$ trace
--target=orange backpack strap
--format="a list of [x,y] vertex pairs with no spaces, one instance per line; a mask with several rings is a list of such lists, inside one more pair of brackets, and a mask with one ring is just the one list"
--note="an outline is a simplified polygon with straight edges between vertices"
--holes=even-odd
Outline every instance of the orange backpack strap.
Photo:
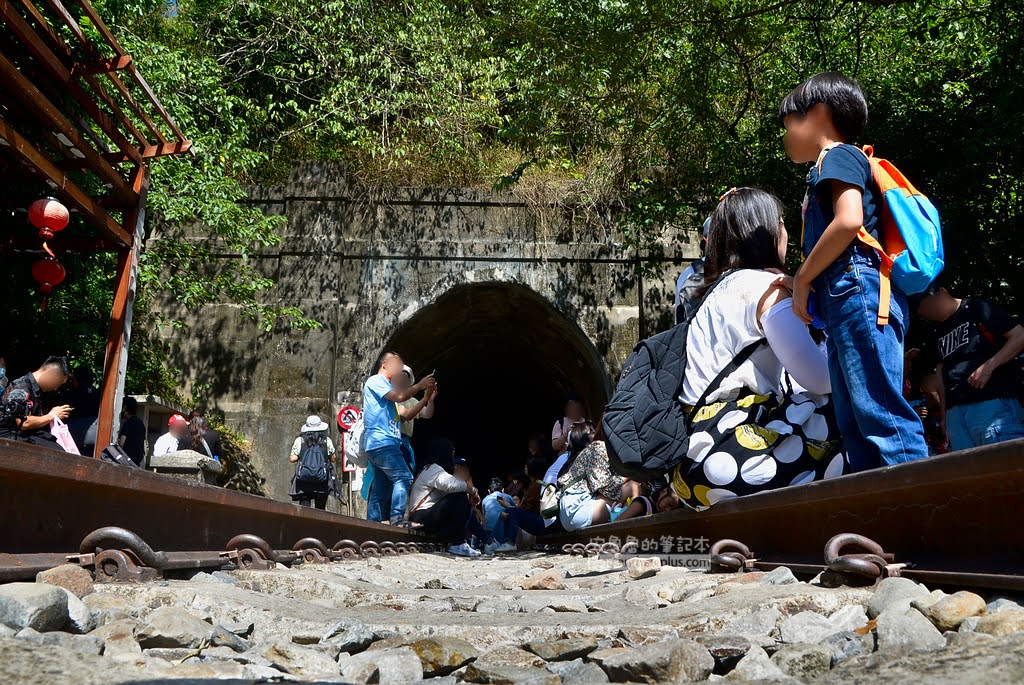
[[881,261],[879,271],[880,282],[878,315],[876,321],[878,326],[884,326],[888,324],[890,310],[892,258],[888,255],[877,240],[862,227],[856,237],[862,242],[873,248],[879,255]]

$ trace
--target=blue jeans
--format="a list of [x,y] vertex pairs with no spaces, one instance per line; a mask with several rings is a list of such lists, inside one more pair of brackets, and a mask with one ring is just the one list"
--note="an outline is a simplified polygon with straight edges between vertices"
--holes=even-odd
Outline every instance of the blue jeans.
[[[375,472],[372,464],[368,464],[363,486],[361,490],[361,494],[368,504],[367,509],[367,519],[373,521],[383,521],[384,519],[380,502],[387,504],[392,496],[392,488],[390,482],[386,480],[375,482],[373,476]],[[414,451],[408,436],[403,435],[401,448],[403,456],[411,472],[415,472],[415,458]],[[380,497],[375,499],[372,492],[379,491]]]
[[947,427],[947,435],[951,450],[960,450],[1024,437],[1024,409],[1015,398],[996,399],[954,406],[949,408],[946,415]]
[[516,530],[521,529],[527,533],[535,536],[539,535],[545,531],[545,527],[544,518],[539,514],[521,509],[517,507],[504,510],[510,515],[508,519],[505,523],[505,541],[514,542]]
[[388,500],[390,500],[390,517],[392,521],[404,518],[408,495],[413,479],[399,443],[366,452],[367,459],[373,466],[373,477],[368,504],[368,519],[375,520],[372,516],[381,516],[388,506]]
[[879,259],[873,251],[852,246],[814,281],[819,315],[825,325],[829,369],[837,422],[845,442],[845,448],[851,472],[920,459],[928,456],[921,420],[902,394],[904,351],[903,343],[907,324],[907,302],[905,296],[894,291],[891,296],[889,322],[884,328],[877,324],[879,297]]

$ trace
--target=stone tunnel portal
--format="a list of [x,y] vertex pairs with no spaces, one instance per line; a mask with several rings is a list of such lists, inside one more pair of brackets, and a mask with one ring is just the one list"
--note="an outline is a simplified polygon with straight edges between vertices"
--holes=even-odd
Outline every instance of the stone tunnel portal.
[[435,418],[417,422],[412,444],[420,456],[427,455],[429,442],[436,437],[447,437],[454,443],[458,455],[470,459],[476,484],[485,488],[488,477],[521,470],[527,458],[529,436],[540,431],[549,437],[553,422],[562,415],[563,400],[569,392],[577,392],[585,402],[588,417],[597,420],[608,398],[610,381],[604,360],[582,329],[535,291],[518,284],[492,282],[455,286],[417,312],[394,332],[385,349],[397,351],[419,377],[436,370],[438,389]]

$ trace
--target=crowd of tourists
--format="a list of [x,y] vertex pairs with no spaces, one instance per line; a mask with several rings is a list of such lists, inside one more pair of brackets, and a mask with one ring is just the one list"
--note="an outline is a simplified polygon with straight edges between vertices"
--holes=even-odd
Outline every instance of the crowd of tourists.
[[[792,276],[786,273],[789,236],[780,199],[755,187],[732,188],[723,194],[702,228],[702,257],[679,276],[674,295],[677,325],[666,339],[676,346],[663,352],[676,361],[678,386],[669,411],[659,406],[643,417],[638,406],[612,402],[597,422],[588,421],[582,398],[570,395],[550,432],[530,437],[526,459],[510,473],[495,475],[490,464],[477,464],[475,471],[488,477],[484,488],[474,484],[471,466],[446,440],[433,440],[428,454],[416,456],[411,442],[416,420],[433,418],[438,390],[433,374],[418,380],[396,351],[385,352],[364,387],[357,451],[367,462],[362,491],[369,519],[399,526],[421,526],[445,538],[455,555],[510,552],[551,531],[568,530],[685,507],[702,509],[727,499],[1024,437],[1024,410],[1021,405],[1024,328],[1016,317],[988,300],[955,297],[940,282],[941,257],[918,270],[929,278],[909,296],[894,253],[882,249],[897,221],[887,204],[913,193],[909,187],[883,188],[870,150],[853,146],[868,121],[868,106],[858,83],[839,74],[822,72],[805,81],[783,99],[778,111],[786,154],[794,163],[808,165],[799,244],[803,261]],[[94,442],[98,396],[86,369],[72,374],[65,360],[51,357],[35,371],[8,382],[0,356],[0,386],[5,386],[0,436],[67,450],[58,427],[66,427],[83,452]],[[320,417],[310,416],[288,455],[295,468],[290,496],[302,505],[324,508],[328,494],[337,491],[336,450]],[[155,443],[157,454],[185,448],[216,457],[220,446],[201,415],[171,417],[167,433]],[[146,438],[132,398],[125,399],[118,445],[138,463]],[[906,332],[915,318],[928,330],[922,346],[905,351]],[[57,403],[43,413],[41,396],[70,382]],[[907,254],[918,247],[900,224]],[[939,246],[937,214],[930,219]],[[630,375],[643,370],[627,363]]]
[[[908,297],[881,242],[886,239],[885,196],[869,153],[853,145],[868,121],[867,103],[858,83],[839,74],[823,73],[807,79],[782,100],[778,111],[786,153],[794,163],[809,165],[799,244],[804,260],[793,276],[785,274],[789,239],[780,199],[756,187],[732,188],[723,195],[702,227],[702,257],[676,281],[675,304],[683,367],[677,398],[683,438],[659,453],[679,455],[650,469],[625,468],[619,448],[626,443],[619,421],[588,422],[579,397],[568,397],[563,417],[554,423],[549,442],[533,437],[522,472],[491,479],[483,496],[472,481],[468,465],[443,447],[441,457],[419,472],[402,451],[405,414],[395,407],[425,393],[413,407],[426,408],[437,388],[431,376],[413,386],[411,377],[396,384],[404,369],[397,353],[385,353],[378,373],[364,387],[375,518],[397,525],[422,525],[446,536],[457,554],[515,550],[517,543],[554,529],[576,530],[601,523],[683,507],[706,508],[725,499],[920,459],[931,455],[1024,437],[1024,411],[1021,404],[1024,326],[994,302],[952,296],[938,279]],[[926,345],[905,351],[906,332],[914,318],[928,329]],[[640,421],[635,407],[627,407],[631,421]],[[647,445],[630,446],[642,459]],[[629,478],[638,471],[654,477]],[[937,277],[942,259],[929,276]]]

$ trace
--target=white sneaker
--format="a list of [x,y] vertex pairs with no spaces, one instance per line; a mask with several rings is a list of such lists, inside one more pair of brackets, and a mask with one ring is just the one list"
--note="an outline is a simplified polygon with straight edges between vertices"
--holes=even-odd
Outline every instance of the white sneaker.
[[498,547],[499,546],[497,542],[491,542],[484,545],[483,553],[487,555],[493,555]]
[[513,544],[509,542],[505,542],[498,546],[494,549],[494,553],[511,553],[518,552],[518,548]]
[[457,545],[452,544],[448,548],[448,552],[454,555],[466,557],[471,557],[480,556],[480,552],[477,551],[470,547],[468,543],[464,543]]

